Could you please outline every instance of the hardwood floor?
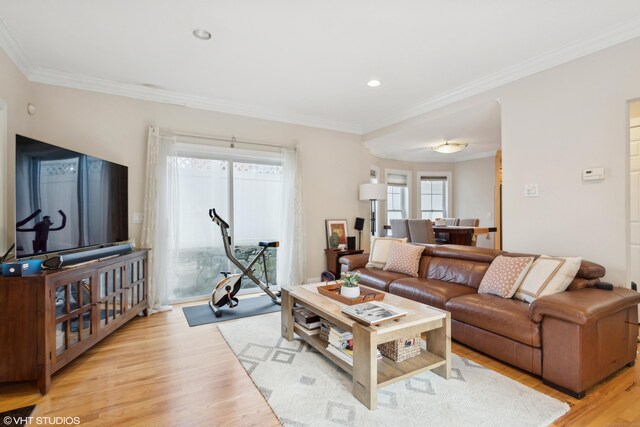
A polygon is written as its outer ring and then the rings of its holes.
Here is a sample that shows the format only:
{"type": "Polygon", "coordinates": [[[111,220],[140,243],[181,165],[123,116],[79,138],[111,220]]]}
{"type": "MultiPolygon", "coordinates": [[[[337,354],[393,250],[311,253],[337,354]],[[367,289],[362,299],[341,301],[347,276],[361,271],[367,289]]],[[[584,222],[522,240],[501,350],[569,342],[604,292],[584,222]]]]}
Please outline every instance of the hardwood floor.
{"type": "MultiPolygon", "coordinates": [[[[214,324],[189,328],[179,305],[172,311],[134,319],[52,377],[51,392],[44,397],[39,394],[34,383],[0,384],[0,412],[37,403],[35,417],[79,417],[82,425],[226,426],[278,426],[279,422],[226,343],[214,324]]],[[[640,425],[640,363],[619,373],[614,377],[590,389],[584,399],[577,400],[545,386],[539,379],[458,344],[453,343],[453,352],[490,368],[504,375],[558,399],[569,402],[571,411],[553,425],[561,426],[640,425]]]]}

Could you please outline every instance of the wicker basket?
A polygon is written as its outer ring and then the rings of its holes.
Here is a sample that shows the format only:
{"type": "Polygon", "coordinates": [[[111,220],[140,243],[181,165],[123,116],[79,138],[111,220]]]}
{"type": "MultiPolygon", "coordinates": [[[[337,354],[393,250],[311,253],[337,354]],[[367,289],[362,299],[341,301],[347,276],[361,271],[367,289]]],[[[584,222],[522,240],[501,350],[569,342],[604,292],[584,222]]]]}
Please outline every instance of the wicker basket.
{"type": "Polygon", "coordinates": [[[416,356],[420,354],[420,334],[415,334],[417,335],[383,343],[377,346],[382,355],[396,362],[400,362],[416,356]]]}

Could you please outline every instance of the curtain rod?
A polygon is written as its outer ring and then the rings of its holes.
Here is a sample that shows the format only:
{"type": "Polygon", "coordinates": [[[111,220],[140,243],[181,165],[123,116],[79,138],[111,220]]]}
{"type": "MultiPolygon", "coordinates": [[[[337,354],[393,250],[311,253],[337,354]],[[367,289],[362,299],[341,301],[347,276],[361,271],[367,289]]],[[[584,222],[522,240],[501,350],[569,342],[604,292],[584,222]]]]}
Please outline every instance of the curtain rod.
{"type": "Polygon", "coordinates": [[[226,142],[230,143],[233,149],[235,143],[263,146],[281,149],[291,149],[296,150],[296,147],[289,148],[289,147],[266,143],[261,142],[257,142],[245,140],[241,140],[234,137],[229,138],[206,135],[173,130],[169,129],[163,129],[159,128],[159,134],[166,136],[176,136],[189,137],[199,139],[215,141],[226,142]]]}

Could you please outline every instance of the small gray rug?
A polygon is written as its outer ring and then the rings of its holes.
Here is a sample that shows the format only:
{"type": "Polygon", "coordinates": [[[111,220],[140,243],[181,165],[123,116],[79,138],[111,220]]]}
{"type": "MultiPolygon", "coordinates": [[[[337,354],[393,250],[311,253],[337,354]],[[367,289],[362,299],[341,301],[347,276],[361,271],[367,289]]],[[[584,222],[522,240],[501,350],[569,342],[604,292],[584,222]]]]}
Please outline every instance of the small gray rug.
{"type": "Polygon", "coordinates": [[[238,306],[231,308],[226,306],[221,308],[222,316],[216,317],[208,304],[199,305],[195,306],[183,307],[183,312],[190,327],[211,323],[218,322],[269,313],[281,310],[280,305],[275,304],[271,298],[265,295],[257,297],[247,298],[240,299],[238,306]]]}
{"type": "Polygon", "coordinates": [[[280,336],[280,315],[276,313],[219,325],[218,329],[284,426],[505,426],[546,426],[570,410],[568,405],[464,358],[452,354],[452,378],[446,380],[430,372],[423,373],[402,381],[386,386],[378,391],[378,409],[370,411],[351,395],[351,377],[297,337],[290,343],[280,336]]]}

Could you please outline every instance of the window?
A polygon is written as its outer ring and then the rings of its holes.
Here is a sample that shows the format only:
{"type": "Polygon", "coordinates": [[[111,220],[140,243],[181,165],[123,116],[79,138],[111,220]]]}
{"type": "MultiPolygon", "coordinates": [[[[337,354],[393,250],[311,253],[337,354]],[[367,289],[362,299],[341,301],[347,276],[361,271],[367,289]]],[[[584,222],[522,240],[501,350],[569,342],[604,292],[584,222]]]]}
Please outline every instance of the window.
{"type": "Polygon", "coordinates": [[[435,220],[433,219],[447,217],[447,197],[448,181],[446,176],[420,176],[420,202],[421,218],[435,220]]]}
{"type": "Polygon", "coordinates": [[[387,173],[387,223],[394,219],[408,219],[409,203],[409,192],[407,175],[396,173],[387,173]]]}

